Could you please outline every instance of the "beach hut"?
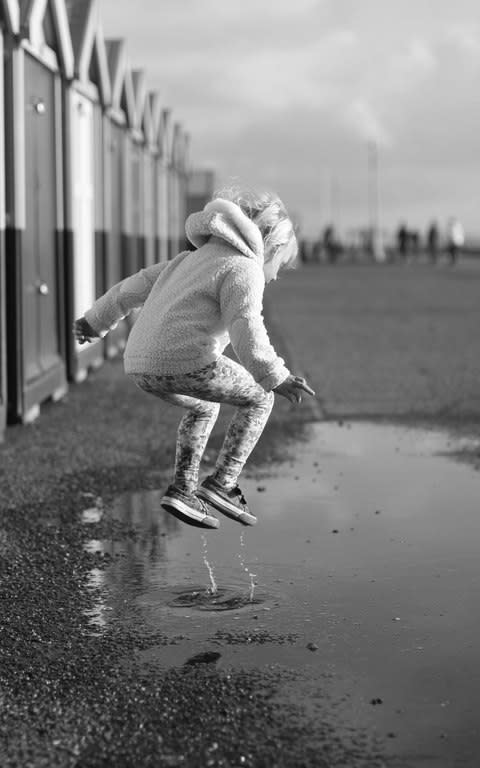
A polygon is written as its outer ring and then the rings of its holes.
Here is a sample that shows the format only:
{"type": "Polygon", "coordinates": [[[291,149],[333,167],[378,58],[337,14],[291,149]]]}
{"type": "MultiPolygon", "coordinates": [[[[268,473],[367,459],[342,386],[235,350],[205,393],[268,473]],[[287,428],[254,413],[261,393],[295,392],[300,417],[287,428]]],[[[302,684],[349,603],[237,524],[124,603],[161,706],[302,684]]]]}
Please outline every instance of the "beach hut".
{"type": "Polygon", "coordinates": [[[157,261],[164,261],[168,259],[170,255],[169,234],[169,186],[168,169],[169,159],[168,159],[170,136],[170,111],[165,109],[160,109],[156,131],[158,151],[157,158],[156,191],[157,189],[156,202],[157,242],[157,261]]]}
{"type": "Polygon", "coordinates": [[[158,144],[158,130],[161,111],[159,95],[154,92],[149,92],[146,99],[142,125],[144,138],[144,169],[143,173],[144,183],[144,262],[147,267],[160,259],[157,237],[158,231],[158,202],[157,169],[159,151],[158,144]]]}
{"type": "Polygon", "coordinates": [[[201,210],[211,199],[214,193],[215,185],[215,173],[210,169],[195,169],[189,168],[187,182],[187,208],[186,212],[187,216],[191,213],[201,210]]]}
{"type": "Polygon", "coordinates": [[[72,79],[74,61],[66,8],[63,0],[24,0],[21,4],[19,33],[8,44],[5,54],[5,116],[7,225],[6,231],[7,336],[9,416],[14,420],[30,421],[38,415],[41,403],[48,398],[59,399],[66,392],[64,271],[63,138],[62,79],[72,79]]]}
{"type": "Polygon", "coordinates": [[[177,241],[177,249],[181,250],[188,246],[185,233],[185,222],[187,214],[188,178],[188,154],[189,138],[179,123],[175,123],[173,135],[172,156],[172,164],[175,176],[175,187],[176,199],[175,203],[176,211],[177,241]]]}
{"type": "Polygon", "coordinates": [[[2,37],[6,35],[17,35],[19,31],[20,19],[20,8],[18,0],[0,0],[0,30],[2,37]]]}
{"type": "MultiPolygon", "coordinates": [[[[74,79],[65,86],[65,113],[66,119],[65,142],[65,177],[66,183],[65,206],[66,230],[66,328],[71,328],[74,319],[82,316],[104,289],[105,227],[104,215],[105,199],[103,166],[104,162],[103,112],[111,104],[111,91],[106,50],[100,22],[98,0],[66,0],[74,53],[74,79]]],[[[104,342],[100,340],[81,346],[73,338],[72,334],[67,334],[67,350],[68,370],[70,377],[77,381],[85,379],[89,368],[100,366],[104,358],[104,342]]]]}
{"type": "Polygon", "coordinates": [[[162,181],[166,212],[166,222],[165,229],[167,234],[168,250],[168,258],[171,259],[178,253],[178,240],[177,211],[176,202],[177,198],[176,179],[173,164],[173,139],[174,129],[171,111],[165,108],[162,112],[161,135],[161,150],[162,154],[161,181],[162,181]]]}
{"type": "Polygon", "coordinates": [[[190,159],[190,134],[184,130],[183,134],[182,149],[182,215],[183,219],[182,228],[182,234],[186,246],[190,247],[186,238],[184,225],[189,213],[188,206],[189,184],[189,178],[191,170],[190,159]]]}
{"type": "Polygon", "coordinates": [[[131,75],[134,97],[134,122],[128,135],[129,141],[129,179],[127,193],[130,199],[131,221],[131,232],[127,244],[126,261],[125,265],[127,274],[131,274],[142,268],[145,260],[144,217],[145,194],[144,183],[144,115],[147,94],[145,74],[143,70],[132,70],[131,75]]]}
{"type": "MultiPolygon", "coordinates": [[[[5,159],[4,112],[3,108],[4,102],[4,90],[3,67],[0,67],[0,441],[3,441],[7,417],[7,367],[6,301],[5,240],[6,213],[5,192],[5,159]]],[[[18,3],[11,0],[1,0],[0,5],[0,59],[3,63],[5,45],[3,40],[7,41],[6,48],[12,45],[13,36],[19,33],[19,8],[18,3]]]]}
{"type": "Polygon", "coordinates": [[[173,258],[180,250],[179,235],[180,220],[179,199],[179,181],[178,170],[176,166],[176,153],[175,144],[178,138],[178,125],[172,121],[169,121],[167,136],[168,179],[168,198],[169,214],[168,219],[169,241],[169,258],[173,258]]]}
{"type": "MultiPolygon", "coordinates": [[[[111,105],[106,112],[104,120],[105,151],[105,173],[106,195],[105,220],[106,234],[105,289],[109,288],[129,273],[130,243],[132,232],[131,196],[127,193],[130,181],[130,145],[129,132],[134,125],[135,115],[135,105],[133,85],[124,40],[107,40],[106,44],[111,88],[111,105]]],[[[106,353],[109,358],[124,348],[129,325],[123,320],[106,338],[106,353]]]]}

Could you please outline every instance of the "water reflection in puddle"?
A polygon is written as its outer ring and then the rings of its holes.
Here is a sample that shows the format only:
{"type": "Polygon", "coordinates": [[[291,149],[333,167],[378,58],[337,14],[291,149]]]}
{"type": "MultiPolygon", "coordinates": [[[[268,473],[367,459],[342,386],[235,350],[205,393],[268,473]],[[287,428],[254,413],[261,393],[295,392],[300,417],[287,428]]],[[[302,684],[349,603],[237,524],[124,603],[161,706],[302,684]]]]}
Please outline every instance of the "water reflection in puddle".
{"type": "Polygon", "coordinates": [[[103,513],[103,509],[98,507],[94,507],[86,509],[82,512],[81,519],[82,523],[86,524],[93,523],[98,523],[102,519],[103,513]]]}

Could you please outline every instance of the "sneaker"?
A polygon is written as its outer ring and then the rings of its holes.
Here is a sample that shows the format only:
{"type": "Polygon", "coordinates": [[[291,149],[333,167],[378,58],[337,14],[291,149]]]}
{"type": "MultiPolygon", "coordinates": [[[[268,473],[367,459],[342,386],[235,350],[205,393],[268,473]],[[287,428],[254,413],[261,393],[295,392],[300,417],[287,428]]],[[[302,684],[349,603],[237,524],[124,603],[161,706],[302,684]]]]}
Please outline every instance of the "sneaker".
{"type": "Polygon", "coordinates": [[[209,513],[208,508],[205,503],[194,494],[188,494],[180,490],[173,485],[170,485],[161,501],[162,507],[179,519],[184,522],[197,527],[208,528],[219,528],[219,520],[209,513]]]}
{"type": "Polygon", "coordinates": [[[229,491],[209,476],[202,483],[197,492],[197,496],[210,504],[216,509],[232,519],[244,525],[253,525],[257,523],[257,518],[249,512],[248,506],[245,498],[241,490],[238,485],[229,491]]]}

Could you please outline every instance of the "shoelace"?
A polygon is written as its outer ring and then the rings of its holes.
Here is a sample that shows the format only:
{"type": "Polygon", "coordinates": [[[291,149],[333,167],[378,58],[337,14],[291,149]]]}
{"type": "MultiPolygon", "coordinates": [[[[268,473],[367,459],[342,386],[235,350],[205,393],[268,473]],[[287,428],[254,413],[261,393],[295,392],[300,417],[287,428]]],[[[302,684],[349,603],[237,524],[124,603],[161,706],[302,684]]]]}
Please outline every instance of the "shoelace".
{"type": "Polygon", "coordinates": [[[208,506],[203,500],[196,496],[191,496],[177,489],[173,486],[170,486],[168,490],[170,492],[176,493],[188,503],[194,502],[193,506],[195,507],[197,503],[199,508],[203,513],[208,513],[208,506]]]}

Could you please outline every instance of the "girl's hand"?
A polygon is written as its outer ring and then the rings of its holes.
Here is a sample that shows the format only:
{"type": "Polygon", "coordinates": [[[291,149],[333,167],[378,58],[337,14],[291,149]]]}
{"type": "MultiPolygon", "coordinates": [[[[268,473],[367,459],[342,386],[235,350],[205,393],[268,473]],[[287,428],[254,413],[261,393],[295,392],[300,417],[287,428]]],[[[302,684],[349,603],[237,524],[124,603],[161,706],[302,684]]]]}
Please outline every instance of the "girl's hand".
{"type": "Polygon", "coordinates": [[[81,344],[87,342],[91,343],[93,339],[98,337],[99,334],[92,328],[86,319],[83,317],[74,322],[73,328],[73,332],[76,340],[81,344]]]}
{"type": "Polygon", "coordinates": [[[291,375],[273,390],[275,393],[285,397],[294,403],[300,403],[302,399],[301,391],[303,391],[312,396],[316,395],[315,394],[314,390],[310,387],[304,378],[291,375]]]}

